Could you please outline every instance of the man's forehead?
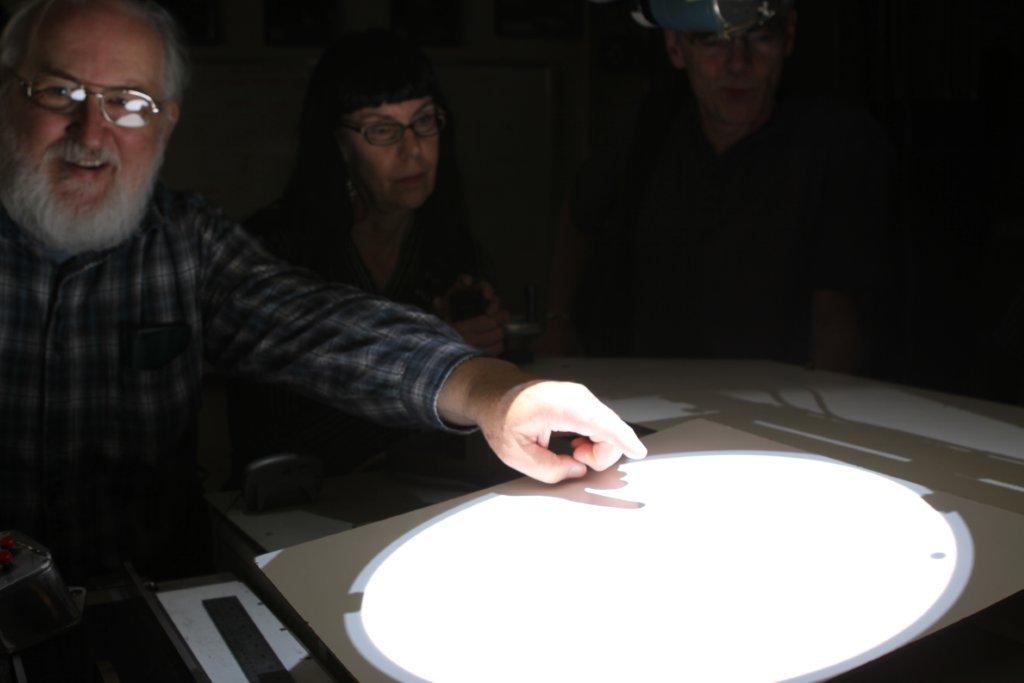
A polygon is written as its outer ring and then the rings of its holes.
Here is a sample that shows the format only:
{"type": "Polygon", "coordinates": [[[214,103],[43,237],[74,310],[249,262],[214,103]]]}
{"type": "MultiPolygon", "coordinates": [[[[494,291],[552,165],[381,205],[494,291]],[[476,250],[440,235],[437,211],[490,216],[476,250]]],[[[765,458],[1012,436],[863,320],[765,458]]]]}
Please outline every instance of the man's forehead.
{"type": "Polygon", "coordinates": [[[713,32],[679,29],[675,31],[680,37],[716,35],[723,37],[757,33],[761,34],[770,33],[782,35],[795,28],[796,20],[796,13],[792,6],[792,2],[783,2],[779,9],[752,22],[744,24],[738,24],[713,32]]]}
{"type": "Polygon", "coordinates": [[[76,4],[56,2],[39,18],[22,67],[33,72],[46,71],[72,76],[84,82],[100,85],[131,85],[156,89],[163,81],[163,47],[161,38],[152,25],[142,17],[115,2],[76,4]]]}
{"type": "Polygon", "coordinates": [[[771,34],[780,36],[785,33],[790,21],[788,16],[775,15],[770,19],[764,22],[726,32],[720,33],[697,31],[676,31],[681,36],[693,40],[704,40],[712,38],[728,39],[750,34],[755,35],[771,34]]]}

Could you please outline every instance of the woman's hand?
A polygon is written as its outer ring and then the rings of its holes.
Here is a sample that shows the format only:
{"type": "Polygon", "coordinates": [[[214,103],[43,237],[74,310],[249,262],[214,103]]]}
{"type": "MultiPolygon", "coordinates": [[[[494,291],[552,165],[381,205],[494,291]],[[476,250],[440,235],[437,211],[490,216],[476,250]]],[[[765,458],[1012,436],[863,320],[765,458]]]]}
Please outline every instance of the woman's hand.
{"type": "Polygon", "coordinates": [[[480,349],[487,355],[498,356],[504,349],[504,325],[509,319],[509,313],[503,309],[500,301],[490,284],[485,281],[477,281],[469,275],[461,275],[445,295],[434,300],[434,313],[451,324],[467,344],[480,349]]]}

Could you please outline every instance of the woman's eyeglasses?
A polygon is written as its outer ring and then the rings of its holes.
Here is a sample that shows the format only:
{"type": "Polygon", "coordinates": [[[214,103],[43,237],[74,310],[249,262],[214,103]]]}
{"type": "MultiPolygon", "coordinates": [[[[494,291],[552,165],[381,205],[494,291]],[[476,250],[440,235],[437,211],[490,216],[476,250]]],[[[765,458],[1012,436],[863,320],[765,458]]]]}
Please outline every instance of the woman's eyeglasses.
{"type": "Polygon", "coordinates": [[[360,133],[369,144],[377,146],[389,146],[397,143],[403,136],[406,129],[410,129],[418,137],[430,137],[438,135],[446,123],[446,117],[444,111],[436,110],[418,115],[409,124],[404,124],[391,120],[378,121],[360,126],[346,121],[341,121],[340,126],[360,133]]]}

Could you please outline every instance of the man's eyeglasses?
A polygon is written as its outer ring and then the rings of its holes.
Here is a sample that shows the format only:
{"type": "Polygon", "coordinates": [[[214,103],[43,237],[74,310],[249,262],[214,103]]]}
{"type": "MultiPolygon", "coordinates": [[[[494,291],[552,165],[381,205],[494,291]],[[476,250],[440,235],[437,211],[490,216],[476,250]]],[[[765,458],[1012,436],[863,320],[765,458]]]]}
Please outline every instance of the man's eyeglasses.
{"type": "Polygon", "coordinates": [[[441,109],[421,114],[415,118],[408,124],[404,124],[391,120],[370,123],[362,126],[343,121],[339,125],[344,128],[359,132],[369,144],[377,146],[387,146],[395,144],[403,137],[406,129],[410,129],[419,137],[430,137],[438,135],[446,123],[446,115],[441,109]]]}
{"type": "Polygon", "coordinates": [[[51,111],[66,114],[70,113],[79,107],[92,95],[98,99],[101,111],[105,119],[114,125],[124,128],[140,128],[145,126],[162,111],[155,99],[143,91],[124,88],[92,88],[64,77],[48,74],[40,74],[29,80],[18,77],[28,99],[41,108],[51,111]]]}
{"type": "Polygon", "coordinates": [[[764,26],[732,34],[706,33],[692,33],[686,35],[694,46],[701,50],[716,53],[729,51],[735,42],[743,42],[748,49],[755,51],[768,51],[776,49],[783,41],[783,31],[774,26],[764,26]]]}

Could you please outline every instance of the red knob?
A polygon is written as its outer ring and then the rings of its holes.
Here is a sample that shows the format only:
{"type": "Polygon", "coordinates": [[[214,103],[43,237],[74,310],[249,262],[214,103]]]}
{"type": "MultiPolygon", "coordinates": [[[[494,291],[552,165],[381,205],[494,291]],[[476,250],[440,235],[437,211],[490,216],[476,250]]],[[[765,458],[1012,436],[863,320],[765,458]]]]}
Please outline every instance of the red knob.
{"type": "Polygon", "coordinates": [[[9,550],[13,550],[16,544],[16,541],[14,537],[10,535],[0,538],[0,549],[9,550]]]}
{"type": "Polygon", "coordinates": [[[0,565],[7,567],[13,563],[14,557],[13,553],[9,550],[0,550],[0,565]]]}

